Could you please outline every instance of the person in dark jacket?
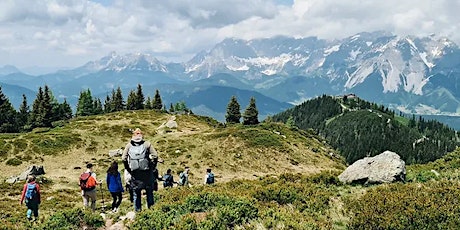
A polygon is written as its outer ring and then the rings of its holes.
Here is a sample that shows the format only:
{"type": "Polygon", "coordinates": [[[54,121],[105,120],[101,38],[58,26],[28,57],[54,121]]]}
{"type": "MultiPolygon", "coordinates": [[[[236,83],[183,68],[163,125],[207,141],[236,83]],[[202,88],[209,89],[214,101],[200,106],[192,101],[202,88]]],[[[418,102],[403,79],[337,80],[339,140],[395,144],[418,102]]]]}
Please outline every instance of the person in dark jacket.
{"type": "Polygon", "coordinates": [[[162,178],[163,182],[163,186],[164,188],[173,187],[173,184],[178,182],[175,182],[172,174],[171,173],[171,169],[167,169],[167,171],[165,175],[164,174],[162,178]]]}
{"type": "Polygon", "coordinates": [[[36,221],[37,217],[38,219],[38,213],[39,205],[41,202],[40,192],[40,188],[39,184],[35,182],[35,176],[30,174],[27,178],[27,183],[25,183],[23,189],[20,201],[21,206],[22,205],[24,201],[24,199],[27,207],[27,218],[28,220],[32,220],[32,212],[36,221]]]}
{"type": "Polygon", "coordinates": [[[113,200],[112,205],[111,207],[113,212],[117,212],[120,205],[122,201],[122,193],[124,192],[123,185],[121,181],[121,177],[119,172],[118,169],[118,164],[115,160],[111,165],[107,171],[107,175],[106,180],[108,189],[112,196],[113,200]]]}

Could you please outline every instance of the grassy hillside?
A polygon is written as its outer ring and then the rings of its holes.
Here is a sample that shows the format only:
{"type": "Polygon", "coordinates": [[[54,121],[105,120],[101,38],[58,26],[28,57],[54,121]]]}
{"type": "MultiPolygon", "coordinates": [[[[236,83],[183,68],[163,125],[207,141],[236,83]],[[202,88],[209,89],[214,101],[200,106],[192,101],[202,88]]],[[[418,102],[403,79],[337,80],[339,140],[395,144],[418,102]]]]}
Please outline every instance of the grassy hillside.
{"type": "Polygon", "coordinates": [[[107,166],[112,159],[108,158],[108,150],[122,147],[131,135],[129,128],[140,127],[146,132],[146,138],[152,141],[165,161],[160,167],[160,171],[171,168],[177,173],[186,165],[191,165],[193,188],[182,188],[162,189],[154,194],[156,202],[153,208],[138,213],[134,221],[123,223],[130,229],[456,229],[460,224],[458,217],[460,213],[460,148],[434,162],[407,166],[407,183],[400,183],[364,186],[356,185],[342,185],[336,177],[344,168],[343,162],[329,154],[335,152],[316,135],[280,124],[268,123],[247,127],[238,125],[225,127],[209,118],[185,115],[177,116],[178,129],[157,129],[161,124],[169,119],[171,115],[150,111],[135,111],[74,119],[61,127],[50,130],[35,130],[35,133],[1,135],[2,178],[17,174],[32,163],[45,165],[46,175],[40,178],[43,194],[43,199],[40,210],[41,219],[35,223],[29,223],[24,220],[25,208],[17,205],[22,183],[0,185],[0,229],[80,229],[87,227],[94,229],[120,221],[120,217],[133,209],[126,196],[118,213],[106,213],[107,221],[100,216],[102,202],[109,203],[109,193],[104,189],[98,191],[98,209],[96,213],[83,211],[76,179],[82,169],[74,169],[88,161],[95,162],[99,177],[104,177],[107,166]],[[210,186],[200,185],[204,169],[210,165],[217,174],[217,184],[210,186]]]}
{"type": "MultiPolygon", "coordinates": [[[[2,179],[19,174],[32,164],[44,166],[46,174],[42,181],[45,200],[42,205],[41,212],[44,217],[62,209],[81,207],[77,179],[87,162],[95,163],[95,169],[99,179],[105,178],[107,168],[111,161],[116,160],[120,161],[120,157],[110,158],[108,154],[109,150],[123,148],[131,137],[130,129],[140,127],[144,132],[145,138],[153,143],[164,163],[158,165],[161,175],[170,167],[176,176],[186,165],[191,167],[191,182],[196,185],[201,184],[206,168],[211,167],[215,173],[217,182],[222,183],[237,179],[257,179],[266,175],[278,175],[284,173],[300,173],[306,175],[311,175],[324,171],[344,170],[344,164],[332,148],[324,144],[322,139],[311,133],[289,128],[283,124],[266,123],[255,126],[246,126],[238,125],[226,127],[210,118],[191,115],[176,115],[177,129],[160,128],[160,126],[171,118],[169,114],[152,111],[126,111],[118,113],[77,118],[59,127],[51,129],[37,129],[30,133],[0,134],[0,157],[1,161],[0,174],[2,179]]],[[[13,185],[3,185],[3,189],[11,191],[5,192],[0,204],[4,216],[3,223],[14,224],[16,219],[22,217],[24,210],[9,206],[10,201],[18,201],[22,183],[13,185]]]]}

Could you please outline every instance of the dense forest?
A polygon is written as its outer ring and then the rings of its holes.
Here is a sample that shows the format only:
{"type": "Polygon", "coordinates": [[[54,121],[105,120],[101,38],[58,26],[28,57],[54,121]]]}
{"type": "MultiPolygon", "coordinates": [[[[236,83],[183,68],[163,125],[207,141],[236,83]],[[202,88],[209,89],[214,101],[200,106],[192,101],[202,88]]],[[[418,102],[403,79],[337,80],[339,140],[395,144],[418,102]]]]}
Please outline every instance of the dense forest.
{"type": "Polygon", "coordinates": [[[427,120],[414,116],[407,118],[402,114],[398,115],[383,106],[368,102],[353,95],[338,97],[324,95],[305,102],[270,118],[274,121],[287,123],[291,122],[300,129],[312,129],[322,136],[334,147],[339,150],[349,164],[366,156],[374,156],[386,150],[394,151],[399,154],[406,163],[423,163],[437,159],[454,150],[459,142],[456,131],[435,120],[427,120]]]}

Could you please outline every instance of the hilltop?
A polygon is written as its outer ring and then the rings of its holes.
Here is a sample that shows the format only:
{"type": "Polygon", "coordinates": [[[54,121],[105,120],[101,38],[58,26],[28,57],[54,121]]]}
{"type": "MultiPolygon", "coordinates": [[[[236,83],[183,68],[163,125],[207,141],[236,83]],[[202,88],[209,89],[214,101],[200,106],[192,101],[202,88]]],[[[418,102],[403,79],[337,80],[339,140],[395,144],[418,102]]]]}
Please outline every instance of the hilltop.
{"type": "Polygon", "coordinates": [[[131,136],[130,130],[139,127],[144,131],[146,139],[152,142],[165,164],[159,164],[160,173],[164,173],[170,167],[176,175],[186,166],[190,166],[192,170],[192,181],[199,182],[206,168],[211,167],[216,172],[218,180],[222,182],[238,178],[254,179],[266,174],[278,174],[287,172],[316,173],[322,170],[343,169],[344,166],[339,159],[330,155],[338,156],[332,148],[323,143],[322,139],[312,133],[290,129],[283,124],[263,123],[257,126],[247,126],[238,125],[225,127],[211,118],[192,115],[175,115],[178,129],[158,128],[172,117],[170,114],[144,110],[146,111],[127,111],[102,115],[75,118],[60,127],[49,129],[35,129],[32,133],[4,134],[0,136],[2,163],[0,173],[5,177],[18,174],[31,164],[43,165],[47,173],[46,177],[54,181],[57,187],[64,186],[65,182],[77,178],[81,168],[88,162],[94,162],[100,174],[104,174],[111,160],[120,160],[120,157],[110,158],[108,154],[109,150],[124,148],[131,136]]]}

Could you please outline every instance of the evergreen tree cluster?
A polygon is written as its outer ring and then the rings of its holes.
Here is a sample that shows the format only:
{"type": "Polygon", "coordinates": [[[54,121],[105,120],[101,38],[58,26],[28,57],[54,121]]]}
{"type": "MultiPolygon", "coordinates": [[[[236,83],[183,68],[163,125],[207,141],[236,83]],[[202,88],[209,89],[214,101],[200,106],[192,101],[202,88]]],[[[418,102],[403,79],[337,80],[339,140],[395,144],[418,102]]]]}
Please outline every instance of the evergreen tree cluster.
{"type": "Polygon", "coordinates": [[[18,111],[16,111],[8,99],[3,93],[0,86],[0,133],[13,132],[11,133],[18,132],[27,131],[37,127],[51,127],[53,122],[61,120],[66,120],[72,118],[72,111],[70,106],[65,99],[63,103],[59,103],[53,95],[48,86],[45,85],[44,88],[39,87],[36,98],[32,104],[32,109],[29,108],[26,96],[23,94],[23,100],[18,111]]]}
{"type": "Polygon", "coordinates": [[[337,148],[349,163],[367,156],[374,156],[388,150],[398,153],[406,163],[423,163],[437,159],[454,150],[459,143],[456,131],[435,120],[426,121],[421,117],[417,120],[414,115],[410,121],[403,117],[396,117],[394,112],[383,106],[365,101],[356,97],[351,98],[347,97],[340,98],[323,95],[323,96],[307,101],[293,108],[273,116],[271,120],[286,123],[292,123],[300,129],[314,129],[328,141],[333,147],[337,148]]]}
{"type": "MultiPolygon", "coordinates": [[[[11,133],[27,131],[37,127],[52,127],[55,121],[72,119],[73,115],[71,107],[65,99],[63,103],[59,103],[53,95],[49,87],[45,85],[43,88],[39,87],[37,95],[32,104],[32,109],[29,108],[26,96],[23,94],[23,101],[20,106],[19,111],[16,111],[7,97],[3,93],[0,85],[0,133],[11,133]]],[[[126,110],[136,110],[149,109],[166,111],[166,107],[162,102],[159,90],[156,90],[153,100],[148,96],[146,100],[142,90],[142,86],[138,84],[137,89],[130,92],[126,102],[124,101],[122,91],[120,87],[111,91],[111,95],[106,96],[104,103],[98,98],[94,98],[91,93],[90,89],[81,91],[76,107],[75,116],[85,116],[102,114],[126,110]]],[[[171,103],[170,112],[193,114],[193,112],[186,106],[185,102],[181,101],[174,104],[171,103]]]]}
{"type": "Polygon", "coordinates": [[[243,114],[241,114],[240,109],[240,105],[237,100],[236,96],[232,96],[227,106],[226,115],[225,114],[226,121],[227,123],[232,124],[240,123],[240,120],[242,116],[243,118],[243,124],[246,125],[255,125],[259,123],[258,118],[258,111],[255,98],[253,97],[250,98],[250,101],[243,114]]]}

